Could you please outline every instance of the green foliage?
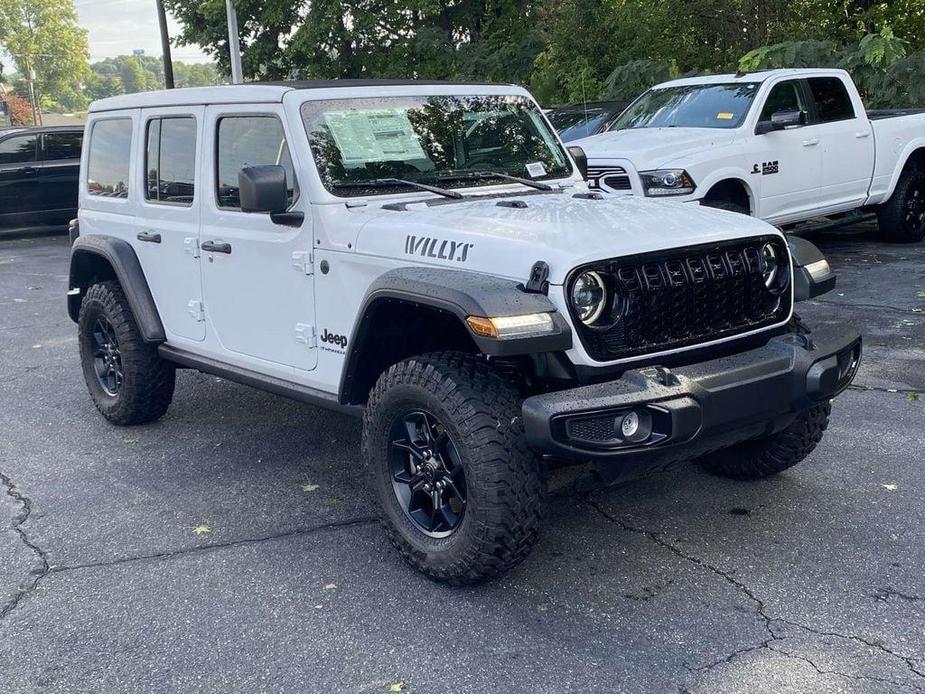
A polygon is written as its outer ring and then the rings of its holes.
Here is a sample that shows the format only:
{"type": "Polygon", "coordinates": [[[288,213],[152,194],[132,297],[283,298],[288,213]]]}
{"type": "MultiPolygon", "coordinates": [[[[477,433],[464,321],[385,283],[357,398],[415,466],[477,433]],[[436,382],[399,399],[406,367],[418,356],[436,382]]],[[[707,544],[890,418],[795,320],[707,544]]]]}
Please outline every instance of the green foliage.
{"type": "MultiPolygon", "coordinates": [[[[91,100],[127,93],[164,89],[164,75],[161,57],[122,55],[91,64],[91,73],[84,85],[84,91],[91,100]]],[[[215,85],[223,82],[214,64],[188,64],[181,62],[173,62],[175,87],[191,87],[215,85]]]]}
{"type": "Polygon", "coordinates": [[[760,47],[750,51],[740,58],[738,62],[738,70],[748,72],[765,69],[820,67],[833,67],[837,65],[839,60],[839,47],[831,41],[806,40],[785,42],[760,47]]]}
{"type": "Polygon", "coordinates": [[[617,67],[607,78],[604,83],[602,97],[607,99],[628,101],[634,99],[645,90],[658,83],[679,77],[677,64],[651,61],[647,60],[637,60],[617,67]]]}
{"type": "Polygon", "coordinates": [[[0,45],[12,58],[18,72],[23,76],[33,69],[36,75],[35,88],[44,106],[59,106],[66,110],[75,110],[86,106],[86,97],[80,88],[81,81],[89,74],[87,32],[78,26],[78,17],[72,0],[0,0],[0,45]]]}

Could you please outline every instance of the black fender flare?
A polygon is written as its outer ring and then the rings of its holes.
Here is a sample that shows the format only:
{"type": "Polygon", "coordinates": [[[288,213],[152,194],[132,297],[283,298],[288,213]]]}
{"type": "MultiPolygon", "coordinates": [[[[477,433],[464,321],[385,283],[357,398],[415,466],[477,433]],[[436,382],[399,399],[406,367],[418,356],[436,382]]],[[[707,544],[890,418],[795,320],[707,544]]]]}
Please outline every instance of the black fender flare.
{"type": "Polygon", "coordinates": [[[93,266],[100,257],[110,266],[126,297],[134,318],[145,342],[160,343],[167,341],[165,331],[141,265],[131,244],[123,239],[106,235],[89,235],[76,238],[71,249],[69,278],[68,311],[71,320],[77,322],[82,299],[93,278],[93,266]]]}
{"type": "Polygon", "coordinates": [[[490,356],[511,356],[564,351],[572,348],[572,335],[570,326],[545,294],[527,292],[519,282],[476,272],[451,269],[423,267],[403,267],[387,271],[371,283],[361,303],[350,336],[350,347],[341,379],[339,392],[342,399],[350,392],[361,359],[371,339],[376,340],[367,330],[374,312],[385,303],[397,302],[444,311],[458,318],[481,353],[490,356]],[[547,335],[502,340],[479,336],[472,332],[465,320],[470,316],[495,317],[522,315],[533,313],[551,313],[555,330],[547,335]]]}
{"type": "Polygon", "coordinates": [[[794,274],[794,302],[807,300],[824,294],[834,289],[836,282],[836,275],[829,265],[823,253],[811,241],[792,235],[787,238],[793,264],[794,274]]]}

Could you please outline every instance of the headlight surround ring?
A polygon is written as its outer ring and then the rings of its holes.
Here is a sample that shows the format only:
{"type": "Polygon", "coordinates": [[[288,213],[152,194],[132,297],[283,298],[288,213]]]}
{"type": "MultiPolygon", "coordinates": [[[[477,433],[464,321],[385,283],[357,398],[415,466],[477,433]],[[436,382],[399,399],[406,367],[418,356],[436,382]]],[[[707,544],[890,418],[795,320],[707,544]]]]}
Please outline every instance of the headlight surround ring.
{"type": "Polygon", "coordinates": [[[577,276],[573,283],[569,296],[571,307],[580,321],[585,325],[591,327],[603,314],[608,301],[609,293],[601,273],[593,270],[586,270],[577,276]]]}

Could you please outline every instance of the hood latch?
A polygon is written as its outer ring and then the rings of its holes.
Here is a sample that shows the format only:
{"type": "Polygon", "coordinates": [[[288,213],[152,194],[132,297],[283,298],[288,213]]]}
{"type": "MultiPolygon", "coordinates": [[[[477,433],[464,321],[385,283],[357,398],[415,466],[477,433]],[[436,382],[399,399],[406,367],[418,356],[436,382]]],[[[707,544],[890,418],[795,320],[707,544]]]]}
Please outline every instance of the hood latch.
{"type": "Polygon", "coordinates": [[[523,290],[528,293],[535,293],[548,295],[549,281],[548,282],[549,270],[549,265],[544,261],[540,260],[535,262],[531,269],[529,278],[525,285],[523,285],[523,290]]]}

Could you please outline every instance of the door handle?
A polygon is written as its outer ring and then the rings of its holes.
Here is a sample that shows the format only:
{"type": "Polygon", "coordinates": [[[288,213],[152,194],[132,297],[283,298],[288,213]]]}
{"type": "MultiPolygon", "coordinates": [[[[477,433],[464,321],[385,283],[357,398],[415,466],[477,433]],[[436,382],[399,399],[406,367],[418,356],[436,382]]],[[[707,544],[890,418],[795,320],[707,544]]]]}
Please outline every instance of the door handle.
{"type": "Polygon", "coordinates": [[[855,133],[855,137],[858,139],[862,139],[870,137],[871,133],[869,131],[865,131],[863,132],[859,132],[855,133]]]}
{"type": "Polygon", "coordinates": [[[206,241],[201,244],[200,248],[205,251],[210,252],[228,254],[232,252],[231,243],[210,241],[206,241]]]}
{"type": "Polygon", "coordinates": [[[38,170],[36,167],[30,166],[25,166],[20,169],[20,172],[24,175],[33,175],[37,174],[38,170]]]}
{"type": "Polygon", "coordinates": [[[160,244],[162,240],[162,236],[158,233],[150,232],[139,232],[136,238],[140,241],[160,244]]]}
{"type": "Polygon", "coordinates": [[[801,144],[805,147],[809,147],[817,145],[819,143],[819,139],[817,138],[809,138],[811,139],[803,140],[801,144]]]}

